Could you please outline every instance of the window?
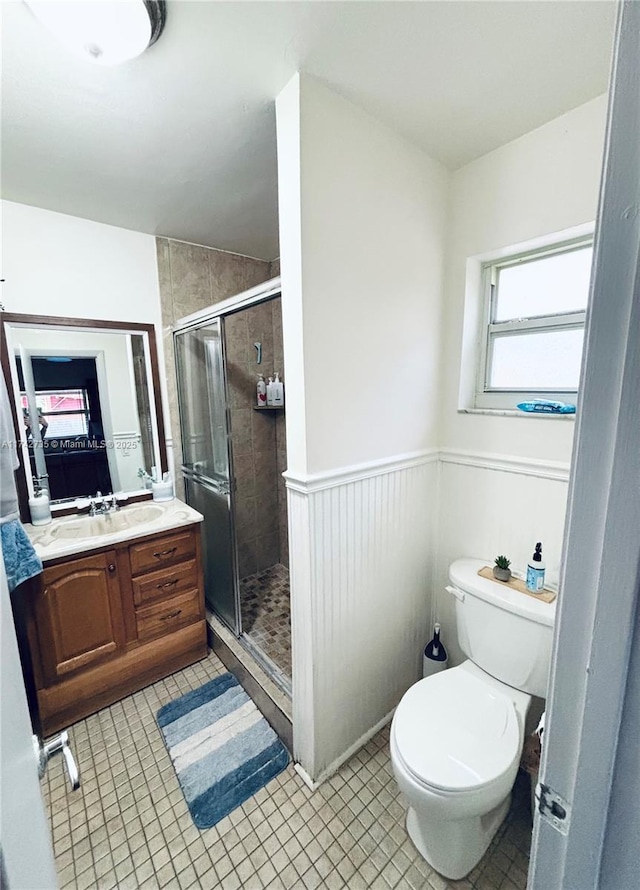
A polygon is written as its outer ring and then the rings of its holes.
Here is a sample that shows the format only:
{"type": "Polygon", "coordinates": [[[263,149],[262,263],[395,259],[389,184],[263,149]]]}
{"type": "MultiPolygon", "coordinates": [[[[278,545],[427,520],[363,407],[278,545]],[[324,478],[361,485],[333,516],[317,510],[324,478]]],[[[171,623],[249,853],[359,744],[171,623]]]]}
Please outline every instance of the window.
{"type": "MultiPolygon", "coordinates": [[[[88,395],[86,389],[67,389],[54,391],[36,390],[36,403],[40,419],[41,438],[51,438],[55,439],[78,436],[87,436],[89,429],[89,416],[88,395]]],[[[27,398],[26,393],[22,393],[22,406],[26,424],[30,423],[27,398]]]]}
{"type": "Polygon", "coordinates": [[[592,238],[556,244],[552,247],[482,264],[482,278],[485,295],[484,339],[478,378],[476,408],[514,408],[518,402],[537,397],[575,402],[579,379],[592,257],[592,238]]]}

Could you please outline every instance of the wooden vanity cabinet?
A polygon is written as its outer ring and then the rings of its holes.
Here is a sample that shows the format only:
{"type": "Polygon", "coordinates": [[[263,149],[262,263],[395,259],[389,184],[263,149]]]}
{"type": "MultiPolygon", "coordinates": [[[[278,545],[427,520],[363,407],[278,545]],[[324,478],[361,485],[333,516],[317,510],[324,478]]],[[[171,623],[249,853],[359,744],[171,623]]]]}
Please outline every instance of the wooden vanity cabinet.
{"type": "Polygon", "coordinates": [[[124,542],[86,554],[58,559],[45,564],[41,585],[33,587],[27,615],[27,628],[42,729],[47,736],[92,713],[207,655],[207,644],[199,526],[194,525],[124,542]]]}
{"type": "Polygon", "coordinates": [[[108,550],[50,567],[45,570],[42,594],[35,599],[35,623],[38,631],[42,677],[45,684],[50,685],[86,667],[108,660],[125,647],[125,636],[115,550],[108,550]]]}

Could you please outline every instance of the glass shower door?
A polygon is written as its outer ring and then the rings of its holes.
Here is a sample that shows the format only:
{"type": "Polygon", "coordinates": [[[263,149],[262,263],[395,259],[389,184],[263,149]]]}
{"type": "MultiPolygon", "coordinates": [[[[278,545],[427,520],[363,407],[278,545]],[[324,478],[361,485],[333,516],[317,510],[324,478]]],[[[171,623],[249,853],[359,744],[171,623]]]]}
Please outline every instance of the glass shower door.
{"type": "Polygon", "coordinates": [[[175,340],[183,461],[182,468],[187,503],[204,515],[202,534],[206,600],[210,607],[236,635],[240,633],[240,616],[231,498],[231,463],[221,321],[217,319],[198,328],[176,333],[175,340]]]}

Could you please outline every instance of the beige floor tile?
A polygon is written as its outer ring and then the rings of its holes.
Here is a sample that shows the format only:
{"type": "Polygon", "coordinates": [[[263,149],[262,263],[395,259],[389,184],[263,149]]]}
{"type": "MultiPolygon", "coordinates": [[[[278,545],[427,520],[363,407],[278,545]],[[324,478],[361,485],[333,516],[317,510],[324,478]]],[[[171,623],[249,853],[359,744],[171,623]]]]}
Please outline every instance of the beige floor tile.
{"type": "Polygon", "coordinates": [[[388,726],[383,729],[334,776],[313,794],[290,767],[216,826],[203,832],[194,827],[155,719],[156,711],[164,704],[226,671],[212,653],[208,658],[76,724],[69,730],[73,747],[82,765],[82,788],[76,793],[68,792],[61,760],[53,760],[42,784],[53,837],[60,885],[75,890],[157,890],[165,887],[174,890],[279,890],[327,888],[355,890],[514,890],[525,890],[531,834],[527,777],[518,777],[511,812],[481,863],[462,881],[448,881],[436,874],[417,853],[405,832],[405,813],[390,767],[388,726]]]}

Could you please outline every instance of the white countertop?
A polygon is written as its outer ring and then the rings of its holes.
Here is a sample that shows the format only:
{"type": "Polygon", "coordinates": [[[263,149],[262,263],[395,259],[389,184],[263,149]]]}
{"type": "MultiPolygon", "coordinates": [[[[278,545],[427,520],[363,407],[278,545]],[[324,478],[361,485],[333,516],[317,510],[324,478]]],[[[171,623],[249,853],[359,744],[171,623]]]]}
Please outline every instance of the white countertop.
{"type": "Polygon", "coordinates": [[[80,554],[136,538],[190,525],[203,521],[203,516],[198,512],[178,499],[160,502],[150,500],[124,507],[115,513],[96,516],[91,519],[87,516],[71,515],[56,519],[44,526],[23,525],[38,555],[44,562],[62,557],[80,554]],[[131,527],[108,532],[109,524],[112,519],[116,521],[138,508],[151,506],[160,509],[160,514],[148,520],[135,523],[131,527]],[[67,533],[74,527],[86,523],[88,531],[90,522],[93,530],[84,536],[70,538],[67,533]],[[106,534],[96,534],[95,529],[104,527],[106,534]]]}

